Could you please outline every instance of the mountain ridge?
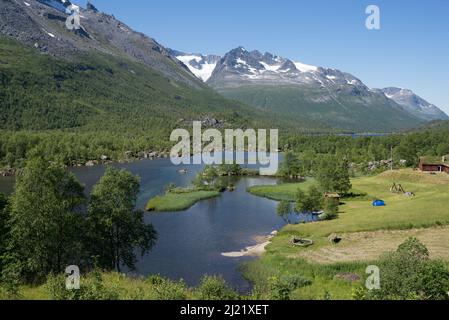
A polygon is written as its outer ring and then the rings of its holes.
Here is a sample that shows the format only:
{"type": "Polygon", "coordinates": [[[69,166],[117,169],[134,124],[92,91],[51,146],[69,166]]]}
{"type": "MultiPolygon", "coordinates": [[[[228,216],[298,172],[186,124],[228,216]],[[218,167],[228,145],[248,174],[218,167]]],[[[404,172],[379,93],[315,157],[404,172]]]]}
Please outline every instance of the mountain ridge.
{"type": "MultiPolygon", "coordinates": [[[[371,89],[359,79],[348,73],[335,69],[313,66],[281,57],[267,52],[263,54],[257,50],[249,51],[241,46],[226,53],[220,60],[216,59],[213,69],[209,64],[207,70],[211,73],[204,75],[204,71],[199,77],[202,61],[197,60],[195,64],[189,59],[189,55],[179,51],[175,51],[175,56],[187,66],[191,72],[215,89],[221,91],[231,88],[254,85],[274,86],[295,84],[299,86],[307,86],[314,85],[326,88],[338,86],[342,87],[349,86],[349,94],[356,94],[361,92],[379,94],[383,95],[396,104],[395,109],[402,109],[418,119],[428,121],[449,118],[441,109],[434,105],[429,103],[409,90],[410,94],[408,99],[401,99],[386,92],[389,88],[381,89],[371,89]],[[246,56],[250,59],[241,58],[246,56]]],[[[207,57],[207,55],[197,54],[190,56],[207,57]]]]}
{"type": "Polygon", "coordinates": [[[216,55],[187,54],[166,48],[154,39],[132,29],[112,15],[105,14],[91,5],[86,9],[80,8],[82,29],[75,31],[68,30],[64,25],[68,15],[59,7],[63,0],[4,0],[0,9],[0,36],[17,41],[31,51],[23,51],[17,46],[6,43],[3,47],[8,49],[0,65],[6,94],[0,97],[7,106],[1,120],[9,128],[34,128],[43,129],[56,127],[44,120],[43,115],[47,113],[71,127],[81,126],[93,115],[104,114],[111,111],[127,119],[139,110],[149,116],[153,114],[171,119],[172,124],[181,119],[200,117],[218,118],[217,112],[229,119],[247,119],[249,124],[254,122],[270,124],[275,120],[278,125],[287,129],[314,130],[385,131],[398,130],[419,124],[421,120],[405,112],[405,108],[382,94],[372,91],[358,78],[338,70],[312,66],[268,53],[253,51],[249,52],[242,47],[236,48],[223,57],[216,55]],[[27,86],[12,86],[30,76],[54,98],[27,95],[17,96],[27,86]],[[89,91],[100,90],[115,92],[116,100],[126,100],[127,110],[120,106],[103,92],[93,96],[78,92],[82,88],[89,91]],[[64,107],[72,99],[79,100],[77,107],[66,114],[64,107]],[[24,56],[22,64],[18,63],[14,74],[11,67],[15,67],[11,59],[15,55],[24,56]],[[38,78],[38,70],[46,77],[48,83],[44,84],[38,78]],[[51,66],[44,71],[39,63],[44,63],[51,66]],[[33,123],[31,114],[35,114],[40,120],[33,123]],[[35,73],[27,71],[29,61],[35,73]],[[99,83],[90,83],[96,76],[99,83]],[[147,101],[138,98],[143,97],[152,97],[147,101]],[[84,98],[76,99],[76,94],[84,98]],[[62,105],[54,105],[56,100],[62,105]],[[248,92],[239,92],[243,88],[248,92]]]}

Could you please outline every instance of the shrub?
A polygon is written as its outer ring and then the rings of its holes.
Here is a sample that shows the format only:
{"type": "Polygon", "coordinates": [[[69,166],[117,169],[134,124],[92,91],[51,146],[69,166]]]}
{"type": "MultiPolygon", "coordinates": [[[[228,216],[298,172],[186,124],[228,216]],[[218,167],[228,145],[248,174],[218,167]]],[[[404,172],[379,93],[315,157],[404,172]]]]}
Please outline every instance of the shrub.
{"type": "Polygon", "coordinates": [[[296,197],[296,204],[295,211],[299,213],[304,212],[310,212],[317,211],[322,209],[323,203],[323,194],[317,187],[313,186],[308,189],[307,194],[300,189],[298,189],[296,197]]]}
{"type": "Polygon", "coordinates": [[[201,281],[200,285],[196,288],[195,295],[199,300],[234,300],[238,298],[238,294],[226,284],[225,280],[221,277],[217,276],[204,276],[201,281]]]}
{"type": "Polygon", "coordinates": [[[337,200],[333,199],[326,199],[324,204],[324,208],[325,214],[323,218],[323,220],[330,220],[337,219],[339,215],[338,213],[339,211],[339,204],[337,200]]]}
{"type": "Polygon", "coordinates": [[[381,288],[377,290],[358,292],[356,296],[368,299],[395,300],[445,300],[449,299],[447,292],[449,291],[449,271],[441,261],[432,261],[429,256],[429,252],[425,246],[416,238],[411,238],[398,247],[396,252],[391,253],[387,255],[380,261],[379,265],[381,272],[381,288]]]}
{"type": "Polygon", "coordinates": [[[287,274],[279,277],[272,277],[268,279],[271,297],[270,298],[274,300],[290,300],[291,293],[295,290],[312,284],[312,281],[300,275],[291,275],[287,274]]]}
{"type": "Polygon", "coordinates": [[[158,275],[149,277],[147,281],[151,284],[151,291],[149,299],[154,300],[187,300],[187,289],[186,284],[182,280],[177,282],[164,278],[158,275]]]}
{"type": "Polygon", "coordinates": [[[66,285],[66,277],[64,274],[56,275],[50,275],[47,280],[45,287],[49,293],[51,298],[55,300],[116,300],[120,297],[117,288],[109,288],[104,285],[100,270],[95,270],[93,273],[81,279],[80,288],[79,290],[67,290],[66,285]]]}

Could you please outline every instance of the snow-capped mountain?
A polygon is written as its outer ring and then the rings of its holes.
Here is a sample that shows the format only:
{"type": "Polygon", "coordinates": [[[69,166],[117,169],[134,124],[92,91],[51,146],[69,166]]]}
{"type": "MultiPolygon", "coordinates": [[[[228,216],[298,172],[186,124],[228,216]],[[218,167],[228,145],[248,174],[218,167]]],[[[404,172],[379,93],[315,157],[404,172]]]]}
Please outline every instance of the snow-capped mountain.
{"type": "Polygon", "coordinates": [[[179,60],[185,64],[194,75],[200,79],[205,82],[209,79],[221,57],[217,55],[188,54],[181,52],[172,50],[172,54],[179,60]]]}
{"type": "Polygon", "coordinates": [[[243,46],[230,51],[222,58],[216,55],[188,54],[172,50],[173,55],[187,66],[196,76],[214,87],[224,87],[237,85],[242,81],[250,83],[263,83],[306,84],[327,85],[334,84],[347,84],[357,86],[364,86],[364,84],[358,79],[349,74],[337,70],[318,67],[290,60],[267,52],[263,54],[258,51],[247,51],[243,46]]]}
{"type": "Polygon", "coordinates": [[[408,111],[416,116],[425,120],[430,120],[449,119],[449,117],[441,110],[436,106],[430,103],[419,96],[412,91],[407,89],[392,87],[381,89],[375,89],[384,93],[388,98],[393,100],[400,105],[407,109],[408,111]]]}
{"type": "MultiPolygon", "coordinates": [[[[361,80],[350,74],[339,70],[310,65],[268,53],[262,53],[256,50],[250,52],[243,47],[238,47],[225,54],[222,58],[218,56],[207,56],[200,54],[187,54],[176,51],[171,52],[189,68],[192,73],[212,87],[227,96],[260,107],[261,103],[266,108],[279,109],[279,105],[293,107],[297,104],[312,106],[317,103],[321,104],[326,103],[336,109],[338,115],[342,110],[352,110],[356,105],[365,109],[371,106],[373,111],[381,112],[386,116],[390,110],[396,114],[389,117],[397,117],[398,121],[411,122],[423,120],[448,119],[447,115],[435,106],[422,99],[409,90],[392,88],[380,90],[368,88],[361,80]],[[259,89],[263,86],[264,90],[259,89]]],[[[340,114],[341,119],[350,115],[344,116],[340,114]]],[[[353,111],[359,112],[360,108],[353,111]]]]}
{"type": "Polygon", "coordinates": [[[208,82],[212,87],[219,88],[232,87],[238,85],[242,82],[254,84],[262,84],[266,85],[273,84],[295,84],[299,85],[303,84],[320,86],[340,84],[343,85],[349,84],[364,87],[363,83],[358,79],[349,74],[341,72],[337,70],[329,69],[308,65],[300,62],[296,62],[270,53],[263,54],[258,51],[249,51],[242,47],[240,47],[230,51],[220,60],[215,69],[208,82]]]}

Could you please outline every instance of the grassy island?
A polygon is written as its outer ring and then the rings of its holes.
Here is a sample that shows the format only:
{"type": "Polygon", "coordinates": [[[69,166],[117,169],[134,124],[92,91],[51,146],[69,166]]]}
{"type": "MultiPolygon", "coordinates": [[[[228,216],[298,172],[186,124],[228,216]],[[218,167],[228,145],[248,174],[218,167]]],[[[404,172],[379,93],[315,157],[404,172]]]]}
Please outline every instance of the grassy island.
{"type": "Polygon", "coordinates": [[[295,201],[296,195],[298,189],[305,190],[314,185],[316,185],[316,179],[310,178],[304,182],[292,183],[288,183],[276,185],[255,186],[248,188],[248,192],[254,195],[267,198],[272,200],[281,201],[295,201]]]}
{"type": "Polygon", "coordinates": [[[183,211],[188,209],[200,201],[220,196],[220,192],[216,191],[209,191],[190,189],[178,189],[175,191],[169,191],[161,196],[157,196],[149,200],[146,207],[147,211],[165,212],[176,211],[183,211]]]}

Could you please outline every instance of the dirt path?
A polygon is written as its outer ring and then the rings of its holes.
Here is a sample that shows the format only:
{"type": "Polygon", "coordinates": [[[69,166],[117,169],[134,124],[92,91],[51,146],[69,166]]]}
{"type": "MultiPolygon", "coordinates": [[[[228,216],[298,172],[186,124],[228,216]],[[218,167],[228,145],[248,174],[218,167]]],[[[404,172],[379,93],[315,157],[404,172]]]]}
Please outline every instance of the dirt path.
{"type": "Polygon", "coordinates": [[[366,261],[372,261],[377,259],[386,252],[393,251],[409,237],[415,237],[424,243],[429,250],[432,258],[439,259],[449,260],[449,226],[444,227],[439,227],[424,229],[416,229],[400,231],[384,231],[366,232],[343,234],[343,241],[337,245],[331,245],[315,250],[312,248],[301,252],[295,257],[301,257],[315,263],[328,264],[339,262],[366,261]]]}

